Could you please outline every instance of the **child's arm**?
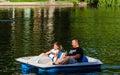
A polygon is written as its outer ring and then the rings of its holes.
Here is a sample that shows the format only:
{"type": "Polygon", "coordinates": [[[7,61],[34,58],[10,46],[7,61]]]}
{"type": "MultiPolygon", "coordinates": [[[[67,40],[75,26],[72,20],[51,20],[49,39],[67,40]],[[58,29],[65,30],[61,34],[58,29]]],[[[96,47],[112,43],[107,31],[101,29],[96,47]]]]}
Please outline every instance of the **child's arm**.
{"type": "Polygon", "coordinates": [[[47,55],[51,53],[51,50],[45,53],[47,55]]]}
{"type": "Polygon", "coordinates": [[[45,53],[42,53],[38,56],[41,56],[46,55],[46,56],[51,53],[51,50],[45,53]]]}

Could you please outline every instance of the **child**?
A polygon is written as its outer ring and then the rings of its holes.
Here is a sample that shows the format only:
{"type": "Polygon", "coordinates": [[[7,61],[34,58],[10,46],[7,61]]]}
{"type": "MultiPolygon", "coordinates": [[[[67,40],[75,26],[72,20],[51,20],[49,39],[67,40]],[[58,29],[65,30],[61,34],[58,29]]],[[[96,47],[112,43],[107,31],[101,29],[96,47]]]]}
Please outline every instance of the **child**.
{"type": "Polygon", "coordinates": [[[62,64],[62,61],[63,63],[67,55],[67,52],[63,52],[60,58],[56,60],[53,64],[53,65],[62,64]]]}
{"type": "Polygon", "coordinates": [[[57,59],[58,53],[59,55],[59,50],[62,50],[62,45],[60,43],[56,42],[55,42],[53,47],[54,48],[49,51],[45,53],[40,54],[40,57],[42,55],[46,55],[51,58],[54,63],[57,59]]]}

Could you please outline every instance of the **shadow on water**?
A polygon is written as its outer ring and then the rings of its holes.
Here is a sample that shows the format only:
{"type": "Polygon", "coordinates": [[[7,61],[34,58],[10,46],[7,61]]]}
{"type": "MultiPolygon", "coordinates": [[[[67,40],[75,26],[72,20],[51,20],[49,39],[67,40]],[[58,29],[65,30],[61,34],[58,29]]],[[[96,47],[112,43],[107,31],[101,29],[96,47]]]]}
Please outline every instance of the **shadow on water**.
{"type": "MultiPolygon", "coordinates": [[[[74,70],[74,71],[71,70],[71,71],[68,71],[68,70],[67,71],[64,71],[64,70],[67,70],[64,67],[63,70],[58,70],[58,72],[53,71],[53,69],[55,70],[53,67],[51,71],[51,68],[50,69],[48,69],[48,71],[45,71],[45,70],[43,71],[41,69],[39,70],[39,68],[35,68],[35,67],[31,66],[31,68],[30,68],[30,65],[26,65],[26,66],[29,66],[29,69],[27,69],[27,67],[25,68],[25,66],[24,65],[21,65],[24,66],[24,68],[22,68],[22,73],[19,73],[24,75],[25,74],[26,75],[27,74],[27,75],[31,75],[32,74],[32,75],[91,75],[92,74],[92,75],[100,75],[101,72],[101,69],[96,68],[97,70],[95,70],[95,68],[93,68],[92,67],[90,68],[89,66],[88,68],[86,67],[86,71],[84,67],[83,68],[81,68],[81,71],[80,68],[79,69],[80,71],[77,70],[74,70]],[[90,70],[90,69],[94,69],[94,71],[93,70],[90,70]],[[84,69],[83,68],[84,68],[84,69]],[[89,69],[89,70],[88,70],[89,69]]],[[[46,70],[47,70],[47,67],[46,70]]],[[[62,69],[62,68],[61,68],[62,69]]],[[[73,68],[74,69],[74,68],[73,68]]],[[[70,70],[70,69],[69,70],[70,70]]],[[[57,71],[57,70],[56,70],[57,71]]]]}
{"type": "Polygon", "coordinates": [[[42,73],[43,74],[37,73],[30,73],[26,75],[101,75],[101,73],[97,72],[93,72],[95,73],[64,73],[54,74],[56,73],[52,74],[42,73]]]}
{"type": "Polygon", "coordinates": [[[120,68],[120,66],[112,66],[102,65],[101,70],[93,72],[86,72],[88,73],[80,72],[70,72],[56,73],[38,73],[37,69],[33,71],[31,70],[28,72],[22,73],[20,74],[34,75],[115,75],[113,74],[118,75],[120,74],[119,70],[120,68]]]}

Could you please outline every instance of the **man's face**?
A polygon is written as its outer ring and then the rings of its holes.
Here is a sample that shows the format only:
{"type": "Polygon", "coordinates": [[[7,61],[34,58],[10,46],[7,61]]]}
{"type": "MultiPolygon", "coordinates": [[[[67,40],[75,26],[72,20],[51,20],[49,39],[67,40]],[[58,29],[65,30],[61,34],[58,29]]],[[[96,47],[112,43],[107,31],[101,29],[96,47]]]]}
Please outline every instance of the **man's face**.
{"type": "Polygon", "coordinates": [[[76,47],[76,41],[74,40],[72,40],[72,44],[73,48],[76,47]]]}

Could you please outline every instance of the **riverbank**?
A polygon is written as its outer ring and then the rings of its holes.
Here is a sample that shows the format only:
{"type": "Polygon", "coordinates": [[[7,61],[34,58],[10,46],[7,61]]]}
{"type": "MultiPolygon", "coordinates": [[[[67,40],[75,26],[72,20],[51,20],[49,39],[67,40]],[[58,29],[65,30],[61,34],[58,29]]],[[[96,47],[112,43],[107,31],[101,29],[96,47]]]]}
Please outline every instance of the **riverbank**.
{"type": "MultiPolygon", "coordinates": [[[[74,6],[74,3],[72,2],[56,2],[52,3],[48,2],[0,2],[0,6],[74,6]]],[[[83,7],[87,6],[87,3],[83,2],[79,2],[81,3],[76,3],[77,5],[83,7]]]]}

